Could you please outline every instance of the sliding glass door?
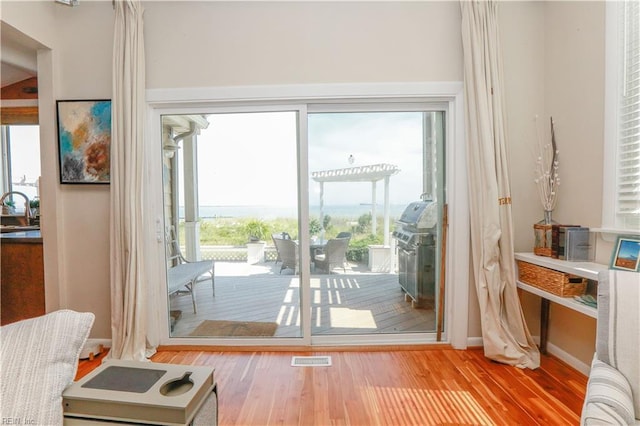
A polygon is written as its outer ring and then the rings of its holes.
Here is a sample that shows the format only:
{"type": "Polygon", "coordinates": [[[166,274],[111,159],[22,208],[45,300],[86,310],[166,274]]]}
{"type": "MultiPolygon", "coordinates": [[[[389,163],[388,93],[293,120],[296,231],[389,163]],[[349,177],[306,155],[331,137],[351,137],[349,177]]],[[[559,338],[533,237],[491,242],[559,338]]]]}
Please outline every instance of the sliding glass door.
{"type": "Polygon", "coordinates": [[[167,239],[167,282],[171,338],[243,339],[244,343],[266,338],[309,344],[332,342],[347,343],[357,337],[384,339],[392,335],[412,335],[418,340],[437,331],[439,312],[444,301],[439,291],[442,208],[444,204],[444,165],[445,109],[424,103],[373,102],[365,104],[309,104],[287,110],[274,105],[213,108],[197,113],[176,113],[161,115],[165,228],[167,239]],[[397,231],[409,225],[400,221],[404,211],[419,201],[429,217],[408,230],[416,234],[407,242],[398,238],[397,231]],[[414,248],[413,262],[407,262],[407,252],[414,248]],[[412,286],[405,284],[408,276],[412,276],[412,286]]]}
{"type": "Polygon", "coordinates": [[[300,337],[300,290],[297,148],[297,113],[288,111],[276,112],[215,113],[198,116],[168,116],[163,118],[165,137],[165,196],[166,226],[176,230],[177,244],[187,260],[181,264],[169,264],[168,280],[183,280],[168,283],[172,324],[171,335],[175,337],[300,337]],[[207,273],[200,276],[180,275],[175,268],[187,270],[182,264],[212,261],[213,281],[207,273]]]}
{"type": "Polygon", "coordinates": [[[406,272],[407,265],[398,261],[409,246],[392,235],[403,212],[410,204],[423,198],[434,204],[443,199],[443,112],[405,110],[386,105],[372,107],[340,105],[340,108],[322,106],[322,112],[309,113],[309,225],[313,233],[311,246],[312,256],[312,335],[342,335],[423,333],[436,331],[439,222],[436,218],[427,228],[413,230],[416,234],[410,245],[414,247],[412,271],[406,272]],[[415,275],[415,289],[408,291],[399,278],[401,273],[415,275]]]}

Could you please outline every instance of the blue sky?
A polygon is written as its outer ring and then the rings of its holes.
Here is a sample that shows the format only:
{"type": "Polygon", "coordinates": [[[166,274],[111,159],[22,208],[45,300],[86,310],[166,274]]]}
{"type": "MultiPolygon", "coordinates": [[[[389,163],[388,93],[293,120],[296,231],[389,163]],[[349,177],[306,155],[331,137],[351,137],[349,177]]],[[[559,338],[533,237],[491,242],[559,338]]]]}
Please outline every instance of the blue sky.
{"type": "Polygon", "coordinates": [[[620,244],[620,248],[619,250],[618,257],[622,258],[633,259],[637,259],[640,251],[640,242],[628,240],[622,240],[620,244]]]}
{"type": "MultiPolygon", "coordinates": [[[[293,206],[297,204],[296,170],[296,115],[293,111],[243,114],[218,114],[209,116],[210,126],[199,135],[199,205],[260,205],[293,206]]],[[[390,179],[390,200],[392,204],[404,204],[418,199],[422,189],[422,115],[418,113],[379,113],[309,114],[309,172],[389,162],[399,167],[400,172],[390,179]],[[355,159],[352,165],[347,161],[351,154],[355,159]]],[[[337,205],[367,203],[371,200],[371,183],[326,183],[325,188],[325,204],[337,205]]],[[[311,204],[317,204],[319,183],[311,181],[310,186],[311,204]]],[[[379,181],[377,191],[378,204],[382,204],[384,184],[379,181]]]]}

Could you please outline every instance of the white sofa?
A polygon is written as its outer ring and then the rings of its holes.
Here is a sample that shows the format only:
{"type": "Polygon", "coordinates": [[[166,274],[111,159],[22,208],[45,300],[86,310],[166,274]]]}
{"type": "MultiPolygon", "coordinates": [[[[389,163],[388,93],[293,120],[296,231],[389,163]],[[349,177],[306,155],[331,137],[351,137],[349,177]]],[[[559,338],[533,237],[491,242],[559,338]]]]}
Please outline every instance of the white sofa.
{"type": "Polygon", "coordinates": [[[611,270],[600,273],[598,287],[598,313],[596,351],[590,372],[586,395],[581,418],[581,425],[640,425],[640,274],[627,271],[611,270]]]}
{"type": "Polygon", "coordinates": [[[76,373],[79,356],[88,336],[94,320],[93,313],[80,313],[69,310],[61,310],[39,317],[25,320],[0,327],[0,411],[3,424],[36,425],[63,425],[62,393],[66,387],[72,383],[76,373]]]}

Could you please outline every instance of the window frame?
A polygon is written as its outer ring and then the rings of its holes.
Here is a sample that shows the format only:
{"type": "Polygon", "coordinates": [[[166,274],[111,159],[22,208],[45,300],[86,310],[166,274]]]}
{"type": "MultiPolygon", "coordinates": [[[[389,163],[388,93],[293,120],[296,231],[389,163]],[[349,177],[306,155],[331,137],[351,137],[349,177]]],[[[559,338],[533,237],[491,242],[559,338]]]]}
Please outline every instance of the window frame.
{"type": "Polygon", "coordinates": [[[0,144],[2,166],[2,176],[0,176],[2,193],[10,192],[12,187],[11,180],[12,175],[11,170],[11,164],[9,126],[4,124],[0,126],[0,144]]]}
{"type": "Polygon", "coordinates": [[[620,78],[622,65],[620,32],[620,24],[619,20],[620,8],[625,2],[606,2],[605,14],[605,102],[603,164],[602,230],[626,233],[640,233],[638,226],[640,218],[627,220],[616,213],[617,208],[619,155],[619,90],[621,83],[620,78]]]}
{"type": "MultiPolygon", "coordinates": [[[[13,124],[5,123],[0,125],[0,182],[0,195],[8,192],[15,191],[13,180],[15,168],[12,163],[12,144],[21,143],[11,139],[11,128],[15,128],[25,126],[31,126],[38,127],[38,140],[37,146],[38,148],[37,157],[40,164],[40,170],[42,169],[42,165],[40,161],[40,152],[39,127],[38,123],[27,123],[13,124]]],[[[27,191],[19,190],[20,192],[24,192],[31,197],[27,191]]],[[[8,199],[15,200],[11,194],[8,199]]],[[[20,206],[18,210],[23,209],[20,206]]]]}
{"type": "MultiPolygon", "coordinates": [[[[168,114],[227,112],[260,109],[289,109],[297,105],[300,115],[298,156],[300,200],[308,200],[307,127],[307,109],[319,104],[346,104],[395,102],[441,104],[446,106],[447,119],[445,125],[445,133],[447,198],[449,205],[449,229],[447,245],[452,253],[456,253],[454,268],[453,256],[447,256],[446,274],[447,288],[443,339],[457,349],[465,349],[468,343],[468,309],[454,309],[454,306],[468,306],[469,290],[469,252],[468,248],[469,230],[466,164],[466,151],[464,141],[463,82],[430,82],[424,83],[336,84],[215,88],[147,89],[148,117],[148,154],[150,209],[154,217],[148,241],[155,246],[156,257],[150,256],[152,268],[159,276],[149,276],[149,281],[158,283],[149,302],[155,324],[168,324],[168,309],[154,309],[166,303],[166,283],[159,266],[164,265],[164,254],[160,236],[163,224],[161,162],[158,158],[162,153],[158,146],[160,139],[160,116],[168,114]]],[[[283,341],[273,338],[264,342],[265,346],[314,345],[320,342],[312,342],[309,323],[304,328],[302,338],[283,341]]],[[[167,326],[157,329],[160,344],[179,345],[202,345],[202,339],[170,338],[167,326]]],[[[302,235],[308,235],[308,206],[302,201],[299,207],[300,227],[302,235]]],[[[384,344],[415,344],[402,335],[387,340],[384,344]]],[[[369,336],[362,339],[350,339],[350,345],[371,344],[369,336]]],[[[302,307],[308,306],[308,296],[303,294],[302,307]]],[[[225,341],[225,344],[242,345],[242,341],[225,341]]],[[[309,261],[303,255],[301,272],[305,271],[304,264],[309,261]]],[[[263,343],[252,340],[251,345],[263,343]]]]}

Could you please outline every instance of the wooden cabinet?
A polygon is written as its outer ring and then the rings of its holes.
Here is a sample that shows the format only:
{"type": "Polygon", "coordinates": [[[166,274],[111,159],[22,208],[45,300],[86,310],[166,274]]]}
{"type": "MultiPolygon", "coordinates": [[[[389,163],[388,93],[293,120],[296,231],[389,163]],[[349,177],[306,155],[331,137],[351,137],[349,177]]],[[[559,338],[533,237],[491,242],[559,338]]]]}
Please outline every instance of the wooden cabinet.
{"type": "Polygon", "coordinates": [[[44,267],[43,258],[43,244],[38,232],[38,238],[7,238],[3,235],[1,247],[0,305],[0,320],[2,326],[20,320],[43,315],[45,311],[44,267]]]}

